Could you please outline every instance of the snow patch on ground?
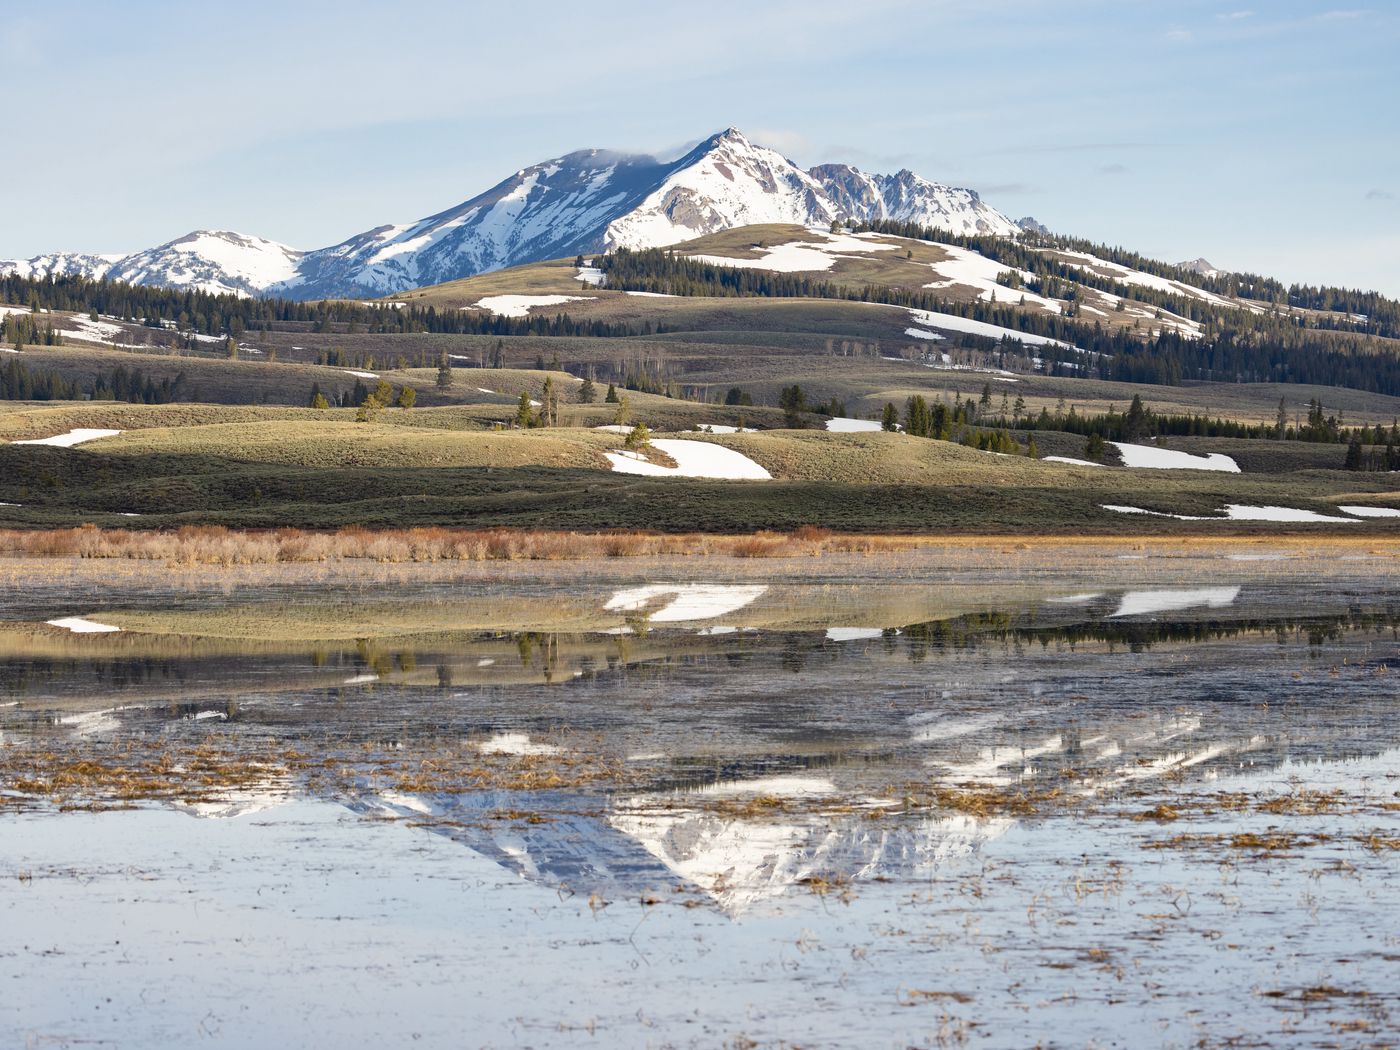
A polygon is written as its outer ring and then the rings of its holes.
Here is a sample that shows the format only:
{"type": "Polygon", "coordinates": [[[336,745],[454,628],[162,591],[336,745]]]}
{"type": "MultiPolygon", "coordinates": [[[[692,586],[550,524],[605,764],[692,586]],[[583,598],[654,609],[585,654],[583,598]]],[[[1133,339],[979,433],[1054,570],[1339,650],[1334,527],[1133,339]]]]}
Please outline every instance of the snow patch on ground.
{"type": "Polygon", "coordinates": [[[676,298],[674,294],[645,291],[627,291],[623,294],[636,297],[657,298],[676,298]]]}
{"type": "Polygon", "coordinates": [[[366,379],[378,379],[379,375],[372,372],[343,369],[341,371],[356,377],[366,379]]]}
{"type": "Polygon", "coordinates": [[[1318,512],[1304,509],[1275,506],[1261,506],[1229,504],[1222,508],[1223,516],[1201,516],[1183,515],[1154,511],[1127,505],[1101,505],[1103,509],[1118,513],[1154,516],[1184,521],[1240,521],[1263,522],[1318,523],[1357,523],[1357,519],[1325,515],[1318,512]]]}
{"type": "Polygon", "coordinates": [[[65,433],[42,439],[30,439],[13,441],[13,445],[42,445],[60,447],[69,447],[86,442],[103,438],[115,436],[123,432],[119,430],[95,428],[76,428],[65,433]]]}
{"type": "Polygon", "coordinates": [[[669,599],[665,604],[649,612],[648,618],[651,623],[692,621],[718,617],[749,605],[769,589],[766,585],[654,584],[617,591],[603,606],[607,612],[638,612],[646,610],[661,599],[669,599]]]}
{"type": "Polygon", "coordinates": [[[1178,469],[1189,469],[1241,473],[1240,468],[1231,457],[1217,453],[1198,455],[1150,446],[1116,442],[1108,442],[1118,450],[1125,466],[1133,468],[1178,469]]]}
{"type": "Polygon", "coordinates": [[[577,269],[576,279],[584,283],[594,287],[599,287],[603,285],[605,280],[605,275],[603,271],[592,265],[586,265],[577,269]]]}
{"type": "Polygon", "coordinates": [[[838,417],[826,420],[825,426],[827,431],[837,433],[878,432],[883,429],[881,422],[873,420],[854,419],[838,417]]]}
{"type": "Polygon", "coordinates": [[[675,468],[652,463],[639,456],[618,450],[604,453],[615,472],[660,477],[681,477],[738,480],[771,480],[771,474],[758,463],[738,452],[712,443],[680,439],[655,439],[650,444],[657,450],[671,457],[677,463],[675,468]]]}
{"type": "Polygon", "coordinates": [[[505,294],[485,297],[474,304],[479,308],[485,309],[500,316],[519,318],[527,317],[531,308],[552,306],[581,301],[590,301],[596,298],[592,296],[540,295],[523,295],[505,294]]]}
{"type": "Polygon", "coordinates": [[[1053,456],[1047,456],[1042,458],[1042,462],[1053,462],[1071,465],[1093,467],[1100,467],[1104,464],[1069,457],[1053,456]]]}
{"type": "Polygon", "coordinates": [[[1349,505],[1342,505],[1336,508],[1344,513],[1358,517],[1369,518],[1400,518],[1400,509],[1377,506],[1349,505]]]}
{"type": "Polygon", "coordinates": [[[122,628],[79,617],[66,617],[53,620],[46,621],[47,625],[62,628],[74,633],[106,633],[119,632],[122,628]]]}

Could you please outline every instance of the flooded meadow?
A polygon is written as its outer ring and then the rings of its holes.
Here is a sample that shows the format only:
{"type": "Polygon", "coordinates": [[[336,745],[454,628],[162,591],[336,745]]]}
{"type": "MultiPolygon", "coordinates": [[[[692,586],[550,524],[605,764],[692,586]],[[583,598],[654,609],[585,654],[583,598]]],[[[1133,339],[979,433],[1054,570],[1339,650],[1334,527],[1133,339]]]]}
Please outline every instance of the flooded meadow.
{"type": "Polygon", "coordinates": [[[459,564],[202,567],[31,557],[4,561],[0,592],[0,1046],[381,1046],[781,1047],[1394,1045],[1400,1038],[1400,547],[1384,542],[1221,541],[1049,546],[997,541],[890,553],[771,558],[663,557],[459,564]]]}

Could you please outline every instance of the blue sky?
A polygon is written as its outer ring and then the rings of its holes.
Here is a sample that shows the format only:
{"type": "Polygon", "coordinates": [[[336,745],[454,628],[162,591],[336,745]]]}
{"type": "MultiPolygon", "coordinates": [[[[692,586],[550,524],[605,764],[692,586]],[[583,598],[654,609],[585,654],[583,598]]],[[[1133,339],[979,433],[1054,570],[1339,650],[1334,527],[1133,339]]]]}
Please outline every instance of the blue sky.
{"type": "Polygon", "coordinates": [[[931,178],[971,186],[1013,217],[1032,213],[1053,228],[1174,260],[1202,255],[1227,268],[1400,292],[1400,5],[1388,0],[1368,8],[1309,2],[1030,0],[712,0],[705,4],[533,0],[529,3],[309,3],[3,2],[0,35],[10,106],[0,258],[51,250],[132,251],[204,226],[235,229],[313,249],[382,223],[413,220],[468,198],[525,165],[587,145],[668,154],[731,123],[805,165],[841,160],[876,171],[907,167],[931,178]]]}

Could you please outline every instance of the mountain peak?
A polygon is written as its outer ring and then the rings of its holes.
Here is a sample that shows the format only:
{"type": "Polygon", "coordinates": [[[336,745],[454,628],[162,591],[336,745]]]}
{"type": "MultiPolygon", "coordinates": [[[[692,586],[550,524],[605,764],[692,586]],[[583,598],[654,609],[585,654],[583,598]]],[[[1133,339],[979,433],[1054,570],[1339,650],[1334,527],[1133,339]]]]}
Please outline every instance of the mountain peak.
{"type": "Polygon", "coordinates": [[[1215,276],[1221,271],[1202,256],[1191,260],[1181,262],[1176,264],[1182,269],[1205,276],[1215,276]]]}

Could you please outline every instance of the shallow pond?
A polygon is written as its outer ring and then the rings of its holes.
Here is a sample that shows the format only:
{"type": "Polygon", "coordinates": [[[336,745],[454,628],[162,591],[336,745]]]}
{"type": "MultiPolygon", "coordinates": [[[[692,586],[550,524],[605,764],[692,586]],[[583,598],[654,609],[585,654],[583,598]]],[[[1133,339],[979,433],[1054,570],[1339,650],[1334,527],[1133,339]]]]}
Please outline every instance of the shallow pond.
{"type": "Polygon", "coordinates": [[[303,579],[55,572],[0,599],[0,1045],[231,1046],[506,1046],[1367,1045],[1400,1039],[1400,666],[1400,592],[1389,557],[1313,558],[1249,547],[1186,556],[1053,557],[791,559],[757,566],[726,559],[518,566],[303,579]]]}

